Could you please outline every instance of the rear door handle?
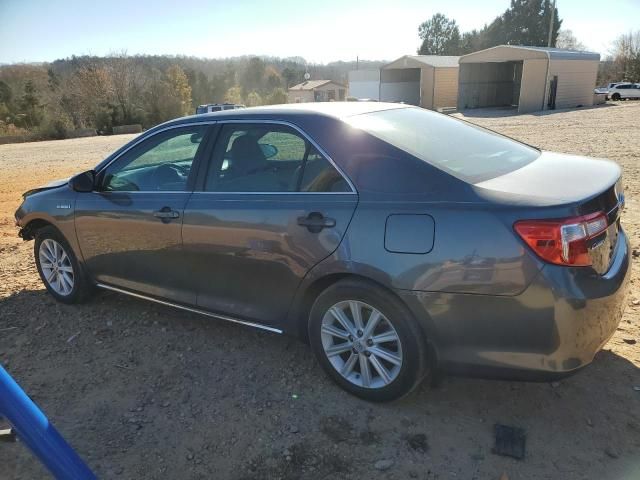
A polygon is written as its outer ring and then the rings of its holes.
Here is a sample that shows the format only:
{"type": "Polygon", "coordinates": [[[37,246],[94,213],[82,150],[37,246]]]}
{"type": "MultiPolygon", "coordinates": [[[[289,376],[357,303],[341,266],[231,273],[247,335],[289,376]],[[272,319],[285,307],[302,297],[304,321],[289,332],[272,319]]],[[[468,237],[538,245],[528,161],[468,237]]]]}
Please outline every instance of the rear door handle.
{"type": "Polygon", "coordinates": [[[305,217],[298,217],[297,221],[298,225],[306,227],[311,233],[318,233],[325,228],[331,228],[335,227],[336,223],[335,219],[325,217],[322,213],[318,212],[311,212],[305,217]]]}
{"type": "Polygon", "coordinates": [[[179,218],[180,215],[178,211],[172,210],[170,207],[166,206],[157,211],[153,212],[154,217],[161,219],[163,223],[167,223],[173,219],[179,218]]]}

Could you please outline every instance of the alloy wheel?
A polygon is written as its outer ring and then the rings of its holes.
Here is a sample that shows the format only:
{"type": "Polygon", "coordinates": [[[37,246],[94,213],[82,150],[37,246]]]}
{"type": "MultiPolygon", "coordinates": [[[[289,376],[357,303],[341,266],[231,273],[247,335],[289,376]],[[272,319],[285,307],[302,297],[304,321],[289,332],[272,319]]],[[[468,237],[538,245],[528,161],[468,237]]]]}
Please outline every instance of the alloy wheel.
{"type": "Polygon", "coordinates": [[[329,308],[323,317],[321,327],[321,338],[324,352],[332,366],[343,378],[360,387],[373,389],[385,387],[396,379],[400,372],[403,360],[401,340],[392,324],[383,313],[366,303],[354,300],[346,300],[338,303],[329,308]]]}
{"type": "Polygon", "coordinates": [[[61,244],[49,238],[42,241],[39,248],[39,261],[43,276],[48,286],[61,296],[68,296],[73,290],[75,277],[73,267],[70,259],[61,244]]]}

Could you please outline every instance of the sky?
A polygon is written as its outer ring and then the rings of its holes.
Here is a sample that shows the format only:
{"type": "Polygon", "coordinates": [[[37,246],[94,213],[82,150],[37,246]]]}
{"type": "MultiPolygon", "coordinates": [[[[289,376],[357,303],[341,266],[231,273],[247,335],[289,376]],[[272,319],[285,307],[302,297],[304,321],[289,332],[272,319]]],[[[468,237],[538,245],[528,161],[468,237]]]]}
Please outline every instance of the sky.
{"type": "MultiPolygon", "coordinates": [[[[462,32],[484,26],[509,7],[510,0],[371,0],[261,1],[239,0],[217,1],[177,0],[111,0],[103,1],[81,0],[0,0],[0,63],[33,62],[50,61],[75,55],[106,55],[110,53],[183,55],[211,58],[220,58],[244,55],[263,55],[285,57],[300,56],[313,63],[326,63],[338,60],[392,60],[406,54],[415,54],[419,44],[418,25],[439,11],[456,20],[462,32]]],[[[616,36],[640,28],[640,0],[556,0],[560,16],[564,21],[561,28],[572,30],[575,36],[592,51],[607,55],[616,36]]]]}

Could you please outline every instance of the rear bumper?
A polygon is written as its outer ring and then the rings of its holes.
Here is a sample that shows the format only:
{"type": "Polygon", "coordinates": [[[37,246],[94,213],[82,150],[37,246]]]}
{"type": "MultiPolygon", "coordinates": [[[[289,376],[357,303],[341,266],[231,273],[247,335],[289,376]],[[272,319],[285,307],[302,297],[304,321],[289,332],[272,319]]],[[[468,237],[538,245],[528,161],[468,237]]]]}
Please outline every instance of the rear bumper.
{"type": "Polygon", "coordinates": [[[568,375],[591,362],[595,355],[614,334],[622,316],[630,273],[630,251],[627,237],[621,229],[609,270],[605,275],[599,275],[590,268],[574,268],[546,265],[525,291],[518,296],[496,296],[402,291],[398,292],[419,319],[423,320],[425,329],[434,342],[439,364],[444,370],[453,373],[527,380],[546,380],[568,375]]]}

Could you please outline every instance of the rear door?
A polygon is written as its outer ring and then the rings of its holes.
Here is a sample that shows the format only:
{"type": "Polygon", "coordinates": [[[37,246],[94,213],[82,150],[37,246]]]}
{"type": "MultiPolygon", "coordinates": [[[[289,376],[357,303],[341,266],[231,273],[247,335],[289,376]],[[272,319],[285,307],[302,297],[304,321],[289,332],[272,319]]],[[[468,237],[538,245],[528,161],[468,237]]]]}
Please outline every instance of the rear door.
{"type": "Polygon", "coordinates": [[[193,125],[169,129],[150,136],[128,150],[99,173],[97,191],[77,195],[75,224],[80,248],[89,272],[98,282],[182,303],[196,304],[196,292],[190,289],[189,274],[184,265],[181,232],[184,208],[193,189],[194,175],[193,165],[203,154],[209,125],[193,125]]]}
{"type": "Polygon", "coordinates": [[[622,85],[618,85],[616,88],[617,92],[620,94],[621,98],[629,98],[631,95],[632,89],[631,91],[632,85],[630,84],[626,84],[622,85]]]}
{"type": "Polygon", "coordinates": [[[338,248],[356,207],[358,196],[350,183],[321,151],[299,130],[283,123],[265,122],[244,123],[228,122],[221,127],[211,161],[200,190],[195,192],[184,209],[183,240],[191,275],[198,292],[197,302],[203,309],[277,326],[284,319],[300,281],[311,268],[338,248]]]}

